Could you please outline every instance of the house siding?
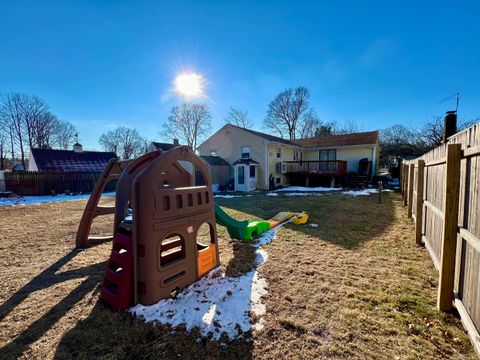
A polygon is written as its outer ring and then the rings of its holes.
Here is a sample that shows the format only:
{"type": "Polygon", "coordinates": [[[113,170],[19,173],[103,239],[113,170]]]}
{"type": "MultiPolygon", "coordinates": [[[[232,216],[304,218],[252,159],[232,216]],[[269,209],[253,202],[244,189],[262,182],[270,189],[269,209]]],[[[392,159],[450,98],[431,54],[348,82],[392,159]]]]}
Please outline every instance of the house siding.
{"type": "MultiPolygon", "coordinates": [[[[285,144],[280,141],[276,141],[271,139],[267,139],[243,129],[230,125],[226,125],[199,146],[198,151],[200,155],[210,155],[214,153],[224,159],[230,164],[241,158],[241,148],[248,145],[251,149],[251,158],[258,162],[257,181],[257,189],[267,190],[269,186],[269,177],[271,173],[275,179],[275,185],[289,185],[287,177],[279,171],[277,171],[277,163],[281,162],[294,160],[294,151],[297,150],[303,153],[303,160],[308,161],[319,161],[319,148],[303,148],[299,146],[285,144]],[[277,153],[280,148],[281,153],[281,157],[277,159],[277,153]]],[[[347,161],[347,172],[358,172],[359,159],[366,158],[374,164],[373,173],[375,176],[378,165],[379,148],[378,144],[344,146],[334,146],[320,149],[337,149],[337,160],[342,160],[347,161]]]]}
{"type": "MultiPolygon", "coordinates": [[[[359,160],[363,158],[368,158],[369,161],[373,161],[373,150],[375,147],[377,148],[375,168],[378,166],[378,144],[374,145],[359,146],[341,147],[336,147],[326,148],[323,150],[332,149],[336,149],[336,159],[339,160],[347,161],[347,172],[357,172],[358,170],[359,160]]],[[[319,149],[312,149],[304,151],[304,160],[317,161],[319,160],[319,149]]],[[[374,173],[376,173],[376,168],[374,169],[374,173]]]]}
{"type": "Polygon", "coordinates": [[[265,149],[269,141],[236,127],[226,125],[203,143],[198,148],[199,155],[210,155],[214,153],[227,161],[231,165],[241,157],[241,148],[249,146],[251,150],[251,158],[258,163],[257,180],[257,189],[268,189],[268,179],[265,178],[265,168],[266,164],[265,149]]]}

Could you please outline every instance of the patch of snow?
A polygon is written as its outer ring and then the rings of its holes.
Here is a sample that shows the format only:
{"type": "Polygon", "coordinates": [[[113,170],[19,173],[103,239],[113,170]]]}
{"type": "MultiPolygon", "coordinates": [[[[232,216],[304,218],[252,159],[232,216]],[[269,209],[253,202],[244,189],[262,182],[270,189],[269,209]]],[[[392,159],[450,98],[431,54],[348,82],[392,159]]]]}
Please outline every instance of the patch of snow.
{"type": "Polygon", "coordinates": [[[294,193],[286,193],[285,196],[319,196],[324,194],[310,193],[306,193],[304,192],[298,193],[292,192],[294,193]]]}
{"type": "Polygon", "coordinates": [[[214,195],[214,198],[223,198],[228,199],[240,197],[244,197],[241,195],[214,195]]]}
{"type": "MultiPolygon", "coordinates": [[[[355,190],[345,191],[341,193],[345,195],[356,196],[365,196],[378,193],[378,189],[372,188],[368,188],[368,189],[359,190],[355,190]]],[[[382,192],[391,192],[394,190],[388,189],[383,189],[382,192]]]]}
{"type": "Polygon", "coordinates": [[[314,223],[309,223],[309,226],[317,228],[315,227],[319,227],[319,225],[314,223]]]}
{"type": "Polygon", "coordinates": [[[280,195],[278,193],[270,192],[265,195],[268,196],[274,197],[280,195]]]}
{"type": "Polygon", "coordinates": [[[355,190],[345,191],[341,193],[345,195],[356,196],[366,196],[371,194],[378,193],[378,190],[376,189],[371,188],[369,189],[357,190],[355,190]]]}
{"type": "Polygon", "coordinates": [[[292,192],[323,192],[338,191],[342,190],[341,188],[321,187],[304,187],[294,186],[290,186],[285,188],[274,190],[277,192],[281,192],[285,191],[292,192]]]}
{"type": "Polygon", "coordinates": [[[147,306],[139,304],[133,307],[129,311],[138,316],[143,317],[146,322],[158,322],[170,325],[174,328],[184,323],[188,332],[196,327],[200,329],[202,336],[206,336],[211,332],[213,339],[218,340],[223,332],[232,339],[241,335],[238,328],[243,332],[247,332],[252,328],[250,312],[260,316],[266,313],[265,305],[261,302],[261,297],[267,294],[267,284],[265,279],[259,278],[258,272],[254,270],[238,277],[227,277],[222,271],[218,270],[210,273],[183,291],[174,299],[164,299],[153,305],[147,306]]]}
{"type": "MultiPolygon", "coordinates": [[[[60,194],[56,196],[44,195],[46,196],[34,196],[12,197],[0,198],[0,206],[30,205],[34,204],[47,203],[62,201],[70,201],[86,199],[90,198],[90,194],[68,195],[64,194],[60,194]]],[[[102,196],[115,196],[115,192],[109,192],[107,193],[103,193],[102,196]]]]}
{"type": "MultiPolygon", "coordinates": [[[[264,320],[260,317],[266,313],[266,308],[262,301],[262,297],[267,294],[267,281],[259,276],[258,271],[254,270],[237,277],[229,277],[221,270],[217,269],[179,293],[175,299],[164,299],[155,304],[149,306],[137,305],[129,309],[131,313],[141,317],[147,322],[156,322],[168,324],[174,327],[184,324],[188,332],[198,327],[202,336],[207,336],[211,334],[213,339],[218,340],[223,332],[231,339],[241,336],[243,332],[252,330],[259,331],[264,327],[264,320]],[[252,322],[252,313],[259,320],[255,323],[252,322]]],[[[261,247],[275,239],[277,231],[284,223],[264,233],[253,246],[257,247],[256,254],[257,265],[263,264],[268,258],[267,252],[261,247]]]]}

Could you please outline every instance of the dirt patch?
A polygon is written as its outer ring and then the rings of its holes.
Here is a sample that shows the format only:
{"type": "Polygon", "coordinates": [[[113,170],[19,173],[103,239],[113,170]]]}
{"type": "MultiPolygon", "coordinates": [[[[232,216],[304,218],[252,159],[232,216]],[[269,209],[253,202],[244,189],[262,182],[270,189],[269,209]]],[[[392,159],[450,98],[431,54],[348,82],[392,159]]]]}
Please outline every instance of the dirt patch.
{"type": "MultiPolygon", "coordinates": [[[[269,293],[264,300],[267,308],[264,330],[234,341],[199,339],[196,333],[187,333],[181,328],[173,329],[163,325],[149,325],[126,314],[114,314],[98,300],[98,290],[110,250],[110,243],[79,252],[74,249],[74,239],[85,201],[79,201],[1,208],[0,259],[0,358],[170,358],[177,357],[196,359],[215,358],[241,359],[302,358],[476,358],[459,320],[453,316],[439,313],[435,310],[437,274],[425,250],[415,246],[413,226],[404,216],[404,209],[394,194],[386,195],[383,205],[377,204],[375,196],[353,198],[340,195],[308,196],[293,200],[282,195],[272,198],[259,194],[248,198],[216,199],[230,214],[239,218],[267,218],[282,210],[309,211],[311,222],[319,224],[317,228],[289,225],[280,230],[276,240],[264,247],[270,258],[259,270],[268,281],[269,293]]],[[[247,272],[255,266],[255,255],[248,243],[230,240],[224,228],[218,226],[221,266],[231,277],[247,272]]],[[[111,229],[111,217],[97,218],[94,228],[96,234],[108,233],[111,229]]]]}

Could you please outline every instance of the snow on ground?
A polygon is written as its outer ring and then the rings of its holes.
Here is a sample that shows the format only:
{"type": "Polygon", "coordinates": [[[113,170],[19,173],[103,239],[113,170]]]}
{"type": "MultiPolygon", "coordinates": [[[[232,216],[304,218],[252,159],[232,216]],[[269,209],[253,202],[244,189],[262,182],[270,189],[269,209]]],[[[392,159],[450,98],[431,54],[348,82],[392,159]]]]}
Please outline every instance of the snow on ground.
{"type": "MultiPolygon", "coordinates": [[[[267,281],[259,276],[258,271],[254,270],[237,277],[227,277],[223,271],[218,269],[182,291],[175,299],[164,299],[155,304],[148,306],[138,304],[128,310],[137,316],[143,317],[146,322],[158,322],[170,325],[174,328],[184,323],[188,332],[197,327],[199,327],[202,337],[212,333],[212,338],[218,340],[223,332],[231,339],[241,336],[243,332],[263,329],[264,320],[260,317],[266,313],[266,308],[262,301],[262,296],[267,295],[267,281]],[[260,320],[253,324],[251,314],[260,320]]],[[[275,239],[277,230],[284,224],[268,231],[260,237],[255,245],[258,265],[262,264],[267,260],[268,254],[261,247],[275,239]]]]}
{"type": "Polygon", "coordinates": [[[287,187],[275,190],[277,192],[282,192],[286,191],[291,192],[321,192],[338,191],[342,190],[341,188],[321,187],[305,187],[293,186],[289,186],[287,187]]]}
{"type": "MultiPolygon", "coordinates": [[[[359,190],[355,190],[345,191],[341,193],[345,195],[356,196],[366,196],[372,194],[378,193],[378,189],[373,188],[369,188],[367,189],[359,190]]],[[[382,192],[392,192],[392,190],[388,189],[383,189],[382,192]]]]}
{"type": "MultiPolygon", "coordinates": [[[[30,205],[33,204],[46,203],[62,201],[69,201],[87,199],[90,197],[90,194],[68,195],[64,194],[60,194],[56,196],[45,195],[47,196],[32,196],[14,197],[10,197],[0,198],[0,206],[30,205]]],[[[102,196],[115,196],[115,192],[109,192],[107,193],[103,193],[102,196]]]]}
{"type": "Polygon", "coordinates": [[[292,193],[285,193],[285,196],[320,196],[324,194],[310,193],[302,192],[298,193],[294,192],[292,193]]]}
{"type": "Polygon", "coordinates": [[[229,199],[233,198],[244,197],[241,195],[214,195],[214,198],[222,198],[229,199]]]}
{"type": "Polygon", "coordinates": [[[267,196],[274,197],[280,195],[278,193],[270,192],[265,195],[267,196]]]}

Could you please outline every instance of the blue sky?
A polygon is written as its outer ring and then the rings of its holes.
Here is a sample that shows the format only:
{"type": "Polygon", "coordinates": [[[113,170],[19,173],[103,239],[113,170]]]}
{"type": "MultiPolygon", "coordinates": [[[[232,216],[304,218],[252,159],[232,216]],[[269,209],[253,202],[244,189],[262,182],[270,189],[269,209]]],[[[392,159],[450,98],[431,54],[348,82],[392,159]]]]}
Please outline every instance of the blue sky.
{"type": "Polygon", "coordinates": [[[208,80],[205,100],[211,108],[214,131],[222,126],[228,109],[231,105],[247,109],[259,130],[269,102],[278,93],[287,87],[306,86],[311,90],[311,102],[324,121],[354,121],[365,130],[384,128],[397,123],[418,127],[434,114],[441,114],[454,107],[454,100],[432,105],[458,91],[461,95],[459,117],[469,119],[480,117],[480,29],[478,25],[480,2],[374,1],[255,1],[251,2],[189,1],[10,1],[0,0],[0,92],[22,92],[41,96],[59,117],[71,121],[79,130],[81,142],[89,149],[99,148],[98,139],[102,133],[119,125],[134,127],[150,139],[160,139],[159,132],[172,107],[182,100],[171,94],[172,81],[182,70],[195,70],[208,80]]]}

